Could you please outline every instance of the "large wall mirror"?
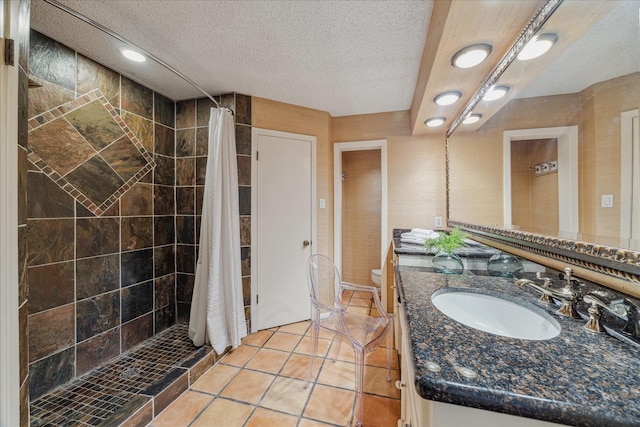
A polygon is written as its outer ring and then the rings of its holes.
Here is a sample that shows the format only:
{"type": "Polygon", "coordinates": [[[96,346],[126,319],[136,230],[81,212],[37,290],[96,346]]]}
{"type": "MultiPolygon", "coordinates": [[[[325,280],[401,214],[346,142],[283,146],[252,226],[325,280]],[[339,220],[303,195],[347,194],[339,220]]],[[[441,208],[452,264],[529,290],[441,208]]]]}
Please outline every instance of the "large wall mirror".
{"type": "Polygon", "coordinates": [[[557,42],[546,55],[526,61],[514,59],[492,84],[509,87],[506,96],[496,101],[477,100],[471,112],[483,116],[477,123],[457,126],[448,139],[449,217],[453,222],[578,241],[631,250],[623,253],[640,251],[640,146],[638,140],[638,111],[640,107],[640,0],[604,1],[578,1],[564,0],[535,34],[553,35],[557,42]]]}

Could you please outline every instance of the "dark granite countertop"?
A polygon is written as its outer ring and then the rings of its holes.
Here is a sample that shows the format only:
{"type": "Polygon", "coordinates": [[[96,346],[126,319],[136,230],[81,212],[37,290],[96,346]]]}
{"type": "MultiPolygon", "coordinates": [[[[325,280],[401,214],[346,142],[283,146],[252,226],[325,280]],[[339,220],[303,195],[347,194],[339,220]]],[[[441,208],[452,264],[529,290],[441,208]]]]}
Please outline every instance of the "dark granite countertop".
{"type": "Polygon", "coordinates": [[[445,316],[431,302],[432,292],[444,288],[481,288],[514,297],[549,311],[554,310],[537,302],[538,295],[532,289],[516,287],[513,279],[482,276],[437,274],[424,267],[395,266],[399,296],[405,309],[409,340],[413,355],[402,355],[413,358],[415,369],[415,383],[419,394],[426,399],[484,409],[569,425],[594,427],[611,426],[640,426],[640,350],[605,334],[594,334],[583,329],[584,319],[570,319],[553,315],[563,329],[557,337],[543,341],[528,341],[494,335],[468,327],[445,316]],[[477,375],[473,378],[467,378],[462,368],[467,368],[477,375]],[[432,369],[436,363],[441,370],[432,369]]]}
{"type": "MultiPolygon", "coordinates": [[[[401,229],[393,229],[393,241],[394,253],[401,255],[435,255],[435,252],[427,252],[423,245],[411,244],[401,242],[401,233],[410,231],[411,230],[401,229]]],[[[500,251],[496,249],[477,242],[472,243],[474,244],[457,249],[455,253],[462,257],[489,258],[500,251]]]]}

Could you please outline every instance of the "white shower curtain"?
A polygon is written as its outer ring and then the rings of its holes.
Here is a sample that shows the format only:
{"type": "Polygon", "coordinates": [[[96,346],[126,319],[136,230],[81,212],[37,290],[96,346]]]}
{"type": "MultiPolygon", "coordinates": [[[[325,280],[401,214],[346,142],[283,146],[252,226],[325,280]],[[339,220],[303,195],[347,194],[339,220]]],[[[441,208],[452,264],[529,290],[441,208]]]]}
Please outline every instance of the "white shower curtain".
{"type": "Polygon", "coordinates": [[[208,154],[201,223],[199,253],[192,300],[189,329],[189,336],[197,347],[209,342],[219,355],[229,346],[236,348],[247,334],[243,300],[240,251],[239,211],[237,169],[235,142],[235,126],[231,112],[223,108],[212,108],[209,123],[209,133],[208,154]]]}

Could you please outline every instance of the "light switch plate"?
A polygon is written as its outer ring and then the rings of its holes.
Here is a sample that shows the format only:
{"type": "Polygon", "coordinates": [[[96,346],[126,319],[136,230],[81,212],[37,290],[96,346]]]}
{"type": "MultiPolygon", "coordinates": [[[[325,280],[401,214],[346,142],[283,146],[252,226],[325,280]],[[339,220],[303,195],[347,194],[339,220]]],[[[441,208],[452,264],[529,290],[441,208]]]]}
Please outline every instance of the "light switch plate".
{"type": "Polygon", "coordinates": [[[602,195],[601,198],[601,207],[605,208],[609,208],[613,207],[613,195],[602,195]]]}
{"type": "Polygon", "coordinates": [[[442,227],[442,217],[435,217],[434,227],[442,227]]]}

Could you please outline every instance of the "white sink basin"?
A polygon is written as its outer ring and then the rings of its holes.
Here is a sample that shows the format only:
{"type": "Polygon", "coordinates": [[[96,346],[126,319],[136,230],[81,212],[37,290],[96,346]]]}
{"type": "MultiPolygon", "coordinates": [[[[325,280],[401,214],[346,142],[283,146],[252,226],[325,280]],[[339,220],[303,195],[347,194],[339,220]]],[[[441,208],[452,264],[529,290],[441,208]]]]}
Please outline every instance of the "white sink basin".
{"type": "Polygon", "coordinates": [[[447,288],[432,293],[432,303],[443,313],[454,320],[473,328],[496,335],[527,340],[545,340],[557,336],[561,330],[559,323],[545,311],[535,306],[524,302],[517,303],[498,293],[486,291],[476,292],[467,289],[453,288],[447,288]]]}

